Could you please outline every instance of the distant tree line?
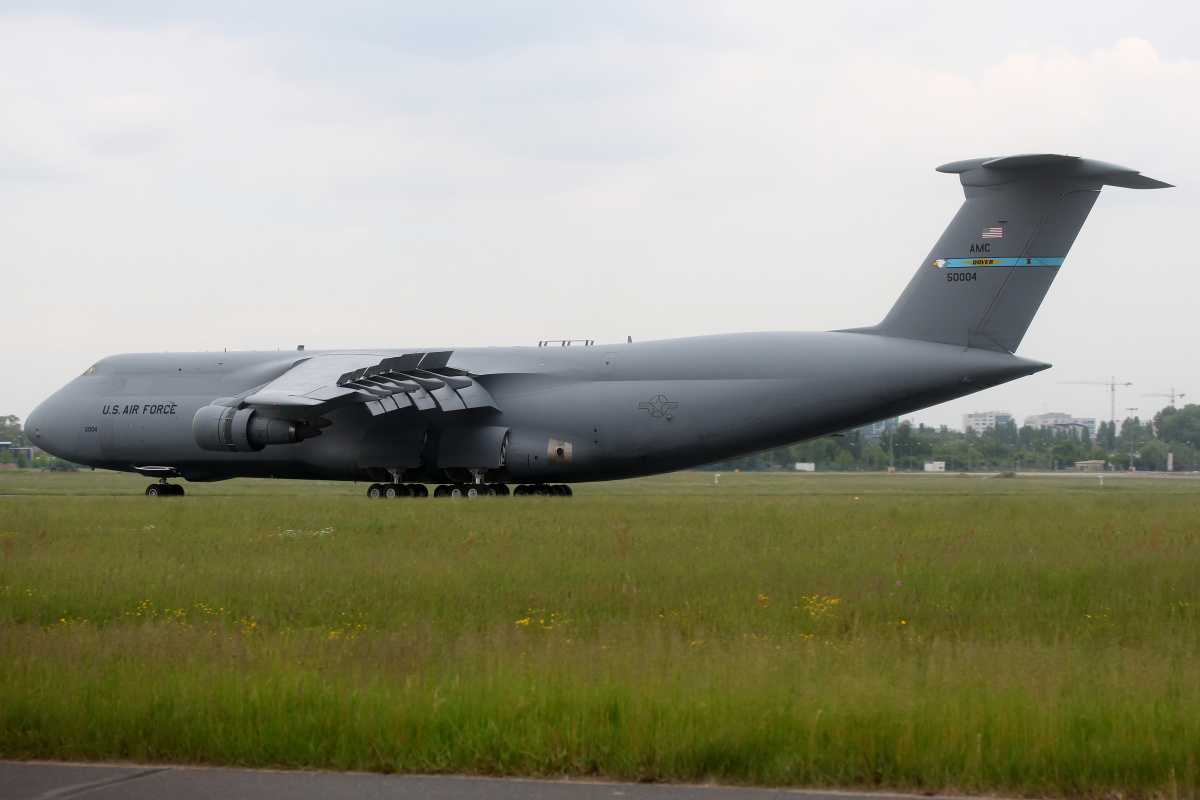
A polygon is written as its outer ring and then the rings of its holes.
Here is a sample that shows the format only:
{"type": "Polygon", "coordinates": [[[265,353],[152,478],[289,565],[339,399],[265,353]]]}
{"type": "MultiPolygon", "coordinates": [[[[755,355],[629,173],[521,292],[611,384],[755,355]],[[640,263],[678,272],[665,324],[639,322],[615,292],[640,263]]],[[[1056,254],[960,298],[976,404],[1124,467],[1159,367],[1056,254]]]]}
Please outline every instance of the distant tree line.
{"type": "Polygon", "coordinates": [[[1150,471],[1166,470],[1168,452],[1174,455],[1174,470],[1195,470],[1200,462],[1200,405],[1189,405],[1179,408],[1167,406],[1146,423],[1133,416],[1115,424],[1101,421],[1094,438],[1076,429],[1018,427],[1012,422],[978,434],[903,422],[875,440],[856,430],[837,436],[821,438],[766,453],[705,467],[714,471],[744,471],[793,470],[795,462],[815,463],[817,471],[885,471],[892,466],[898,471],[922,471],[925,461],[945,461],[946,471],[1053,470],[1075,469],[1075,462],[1090,460],[1104,461],[1116,470],[1128,470],[1131,459],[1135,469],[1150,471]]]}
{"type": "Polygon", "coordinates": [[[24,435],[19,416],[9,415],[7,416],[0,416],[0,441],[12,442],[16,446],[28,446],[28,442],[24,435]]]}

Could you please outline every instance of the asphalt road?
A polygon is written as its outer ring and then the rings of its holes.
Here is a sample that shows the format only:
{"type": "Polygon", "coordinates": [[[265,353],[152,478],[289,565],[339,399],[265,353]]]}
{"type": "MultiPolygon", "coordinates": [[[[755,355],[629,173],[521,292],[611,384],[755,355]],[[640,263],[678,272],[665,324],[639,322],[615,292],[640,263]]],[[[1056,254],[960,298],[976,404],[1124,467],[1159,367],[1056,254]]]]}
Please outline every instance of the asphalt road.
{"type": "Polygon", "coordinates": [[[306,772],[124,765],[71,764],[36,762],[0,762],[0,800],[56,800],[68,798],[139,800],[198,800],[202,798],[273,800],[374,800],[378,798],[410,798],[414,800],[594,800],[619,797],[635,800],[766,800],[784,797],[812,800],[880,800],[884,798],[916,798],[912,795],[866,794],[803,790],[779,790],[733,787],[428,776],[383,775],[359,773],[306,772]]]}

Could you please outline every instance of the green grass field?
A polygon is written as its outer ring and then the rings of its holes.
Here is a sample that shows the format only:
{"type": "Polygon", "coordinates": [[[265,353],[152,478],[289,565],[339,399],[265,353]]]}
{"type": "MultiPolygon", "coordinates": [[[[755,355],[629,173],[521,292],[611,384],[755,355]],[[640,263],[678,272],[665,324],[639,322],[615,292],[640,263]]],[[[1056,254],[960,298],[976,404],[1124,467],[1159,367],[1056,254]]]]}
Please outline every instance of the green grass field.
{"type": "Polygon", "coordinates": [[[723,782],[1061,796],[1200,798],[1200,481],[1168,478],[996,478],[908,475],[763,475],[694,473],[577,488],[576,498],[368,501],[362,485],[243,481],[189,486],[186,499],[141,498],[146,479],[107,473],[52,474],[0,472],[0,493],[44,496],[0,497],[0,757],[114,759],[265,766],[723,782]]]}

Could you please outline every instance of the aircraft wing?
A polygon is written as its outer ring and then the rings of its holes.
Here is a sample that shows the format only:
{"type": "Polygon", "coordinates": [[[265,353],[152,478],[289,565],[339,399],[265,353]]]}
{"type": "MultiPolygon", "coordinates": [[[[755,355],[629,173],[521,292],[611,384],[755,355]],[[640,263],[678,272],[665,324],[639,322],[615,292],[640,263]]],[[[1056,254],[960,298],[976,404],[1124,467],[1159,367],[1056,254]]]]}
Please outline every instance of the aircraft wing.
{"type": "Polygon", "coordinates": [[[411,407],[421,410],[435,409],[447,412],[486,407],[499,408],[485,388],[479,384],[473,374],[447,366],[453,351],[411,353],[390,357],[360,353],[333,353],[318,355],[297,364],[279,377],[239,399],[241,405],[278,413],[297,414],[304,418],[312,418],[343,404],[360,402],[374,416],[411,407]]]}

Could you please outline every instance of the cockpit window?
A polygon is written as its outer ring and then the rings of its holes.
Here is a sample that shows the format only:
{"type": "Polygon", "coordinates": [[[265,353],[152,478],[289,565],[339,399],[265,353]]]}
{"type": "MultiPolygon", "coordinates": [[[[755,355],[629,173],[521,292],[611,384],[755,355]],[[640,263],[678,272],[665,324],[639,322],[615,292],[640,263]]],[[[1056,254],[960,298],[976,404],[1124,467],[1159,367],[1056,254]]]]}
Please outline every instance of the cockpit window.
{"type": "Polygon", "coordinates": [[[98,370],[98,365],[93,365],[87,369],[82,375],[87,376],[95,375],[98,370]]]}

